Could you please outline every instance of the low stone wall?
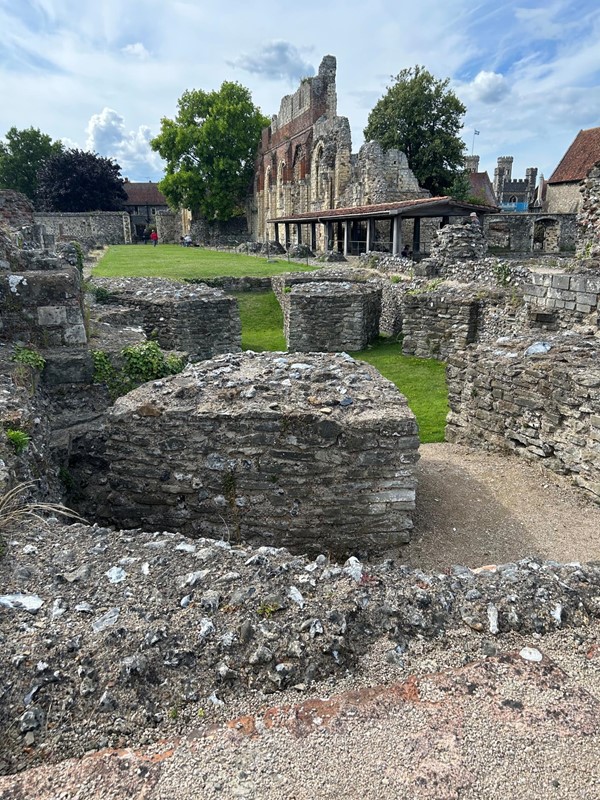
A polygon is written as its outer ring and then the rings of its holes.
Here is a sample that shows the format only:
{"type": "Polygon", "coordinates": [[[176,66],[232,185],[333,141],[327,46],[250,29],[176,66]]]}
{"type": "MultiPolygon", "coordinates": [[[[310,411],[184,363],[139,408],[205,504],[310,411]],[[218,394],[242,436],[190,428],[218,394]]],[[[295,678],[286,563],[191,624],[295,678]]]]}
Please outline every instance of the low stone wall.
{"type": "Polygon", "coordinates": [[[87,342],[83,311],[83,297],[80,274],[77,269],[70,267],[59,271],[25,271],[17,273],[0,274],[0,337],[6,340],[19,340],[42,348],[49,347],[81,345],[87,342]]]}
{"type": "Polygon", "coordinates": [[[94,278],[94,284],[107,290],[113,302],[130,310],[123,318],[124,324],[140,324],[148,338],[156,339],[161,348],[186,352],[192,361],[210,358],[217,354],[239,352],[241,348],[241,325],[237,301],[217,289],[212,289],[203,284],[195,285],[162,279],[110,279],[94,278]]]}
{"type": "Polygon", "coordinates": [[[361,350],[378,337],[381,308],[381,290],[375,285],[344,282],[337,283],[317,282],[296,284],[285,296],[285,301],[288,306],[285,333],[288,351],[323,352],[356,351],[361,350]]]}
{"type": "Polygon", "coordinates": [[[467,345],[475,341],[477,333],[478,302],[474,294],[445,287],[443,291],[438,292],[432,291],[416,294],[405,293],[402,306],[403,332],[402,352],[406,355],[445,360],[456,351],[464,350],[467,345]]]}
{"type": "Polygon", "coordinates": [[[34,212],[34,218],[35,222],[44,226],[46,233],[52,235],[57,242],[62,241],[77,240],[88,246],[119,244],[131,244],[131,228],[129,215],[125,212],[98,212],[78,213],[34,212]]]}
{"type": "Polygon", "coordinates": [[[108,416],[109,495],[100,515],[125,527],[180,531],[188,535],[289,547],[298,552],[355,552],[366,549],[380,551],[409,539],[415,500],[414,464],[418,458],[417,424],[403,396],[372,367],[343,355],[304,354],[301,359],[276,353],[226,355],[187,368],[182,374],[143,386],[118,399],[108,416]]]}
{"type": "Polygon", "coordinates": [[[530,213],[503,213],[486,215],[483,228],[490,250],[526,254],[534,252],[545,253],[574,253],[576,238],[576,214],[530,213]]]}
{"type": "Polygon", "coordinates": [[[524,298],[531,308],[532,317],[540,314],[548,316],[547,322],[555,321],[559,327],[570,327],[585,321],[590,314],[597,311],[600,292],[600,269],[594,273],[532,273],[531,282],[524,285],[524,298]]]}
{"type": "Polygon", "coordinates": [[[446,431],[446,441],[512,451],[531,460],[540,460],[546,467],[566,475],[600,502],[600,342],[593,337],[587,338],[569,332],[546,337],[542,343],[531,336],[516,337],[470,348],[466,353],[457,353],[449,358],[447,373],[450,409],[446,431]]]}

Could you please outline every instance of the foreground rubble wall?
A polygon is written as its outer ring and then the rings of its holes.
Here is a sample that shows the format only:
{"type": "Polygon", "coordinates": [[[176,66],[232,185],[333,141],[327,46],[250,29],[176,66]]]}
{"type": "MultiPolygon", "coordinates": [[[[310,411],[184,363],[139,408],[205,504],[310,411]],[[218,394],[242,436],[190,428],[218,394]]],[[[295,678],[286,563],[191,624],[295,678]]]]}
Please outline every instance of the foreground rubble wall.
{"type": "Polygon", "coordinates": [[[571,477],[574,483],[588,491],[594,498],[600,500],[600,345],[597,339],[583,337],[570,332],[547,337],[541,342],[526,336],[500,340],[455,354],[449,359],[447,372],[450,410],[446,432],[446,441],[513,451],[531,460],[540,460],[546,467],[571,477]]]}
{"type": "Polygon", "coordinates": [[[111,464],[108,500],[99,515],[122,526],[140,526],[181,531],[187,535],[246,540],[312,552],[378,550],[409,540],[415,497],[414,465],[418,458],[417,424],[403,396],[374,369],[347,356],[306,354],[301,358],[274,353],[221,356],[188,368],[178,376],[141,387],[118,400],[108,416],[107,458],[111,464]]]}

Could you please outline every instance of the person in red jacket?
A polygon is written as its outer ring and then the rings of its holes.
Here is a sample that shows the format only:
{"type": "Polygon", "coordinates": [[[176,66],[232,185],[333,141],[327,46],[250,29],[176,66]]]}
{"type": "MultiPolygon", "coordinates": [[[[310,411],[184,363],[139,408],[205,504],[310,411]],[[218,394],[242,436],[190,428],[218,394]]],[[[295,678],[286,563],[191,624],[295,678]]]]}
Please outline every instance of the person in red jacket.
{"type": "Polygon", "coordinates": [[[154,247],[156,247],[156,246],[158,242],[158,236],[157,231],[153,229],[150,234],[150,238],[154,247]]]}

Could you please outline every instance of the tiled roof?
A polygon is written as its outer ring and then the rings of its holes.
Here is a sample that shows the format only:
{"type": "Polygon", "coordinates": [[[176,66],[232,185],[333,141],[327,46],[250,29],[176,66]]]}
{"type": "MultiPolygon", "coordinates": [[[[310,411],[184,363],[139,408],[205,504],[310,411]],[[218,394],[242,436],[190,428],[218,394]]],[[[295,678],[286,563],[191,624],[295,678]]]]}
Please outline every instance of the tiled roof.
{"type": "Polygon", "coordinates": [[[459,215],[466,211],[473,211],[490,212],[498,209],[484,205],[472,204],[462,201],[455,200],[447,195],[439,197],[428,197],[363,206],[339,208],[308,212],[268,219],[267,222],[296,222],[326,220],[337,218],[343,219],[372,217],[376,218],[390,216],[395,212],[409,216],[414,211],[417,216],[441,216],[447,214],[459,215]]]}
{"type": "Polygon", "coordinates": [[[123,186],[127,196],[127,200],[125,205],[135,205],[168,206],[167,201],[163,194],[159,191],[156,183],[150,182],[139,183],[126,181],[123,186]]]}
{"type": "Polygon", "coordinates": [[[497,200],[489,177],[487,172],[472,172],[466,174],[470,183],[472,195],[479,198],[489,204],[497,207],[497,200]]]}
{"type": "Polygon", "coordinates": [[[549,184],[580,181],[584,179],[589,171],[600,159],[600,127],[580,131],[551,176],[548,181],[549,184]]]}

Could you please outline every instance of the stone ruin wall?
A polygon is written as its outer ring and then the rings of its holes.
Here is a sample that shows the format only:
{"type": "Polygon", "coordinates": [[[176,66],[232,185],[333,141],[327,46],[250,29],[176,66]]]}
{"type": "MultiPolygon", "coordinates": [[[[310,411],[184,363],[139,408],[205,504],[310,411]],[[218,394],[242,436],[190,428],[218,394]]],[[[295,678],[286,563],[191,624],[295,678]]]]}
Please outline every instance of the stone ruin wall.
{"type": "Polygon", "coordinates": [[[466,346],[476,340],[478,316],[478,301],[470,295],[446,289],[439,293],[427,292],[415,295],[407,294],[403,297],[402,310],[402,321],[403,331],[402,350],[403,354],[425,358],[433,358],[445,360],[454,352],[464,350],[466,346]]]}
{"type": "Polygon", "coordinates": [[[585,323],[590,323],[598,327],[597,311],[600,294],[600,269],[596,269],[593,273],[532,273],[530,280],[524,287],[524,300],[530,307],[532,316],[537,317],[546,324],[554,323],[555,327],[568,328],[585,323]]]}
{"type": "Polygon", "coordinates": [[[469,223],[467,224],[448,224],[438,230],[432,243],[430,254],[430,259],[436,262],[439,268],[458,262],[479,260],[485,258],[487,251],[487,241],[481,229],[480,225],[469,223]]]}
{"type": "Polygon", "coordinates": [[[108,416],[109,493],[99,515],[122,527],[177,530],[187,535],[290,547],[297,552],[346,552],[367,549],[379,552],[409,539],[415,499],[414,465],[418,457],[417,424],[402,395],[372,367],[342,355],[245,353],[220,357],[187,368],[182,374],[143,386],[118,400],[108,416]]]}
{"type": "Polygon", "coordinates": [[[34,212],[34,219],[36,223],[43,225],[47,233],[53,236],[57,242],[75,240],[87,247],[91,247],[115,244],[131,244],[131,225],[129,215],[125,212],[98,212],[80,213],[34,212]]]}
{"type": "Polygon", "coordinates": [[[183,233],[181,213],[168,211],[157,211],[155,215],[155,221],[157,233],[159,238],[159,242],[164,243],[179,244],[183,233]]]}
{"type": "Polygon", "coordinates": [[[374,285],[346,282],[333,283],[321,282],[309,282],[295,285],[285,297],[288,308],[285,333],[288,351],[319,352],[361,351],[378,336],[381,310],[381,290],[374,285]]]}
{"type": "Polygon", "coordinates": [[[567,333],[548,336],[541,342],[529,335],[470,348],[449,358],[447,373],[450,409],[446,431],[446,441],[511,451],[531,460],[537,460],[556,472],[569,476],[576,485],[583,488],[600,502],[600,344],[597,339],[567,333]]]}
{"type": "Polygon", "coordinates": [[[582,195],[580,208],[577,218],[577,256],[584,258],[600,259],[600,161],[589,172],[580,189],[582,195]]]}
{"type": "Polygon", "coordinates": [[[496,252],[506,251],[517,254],[528,254],[533,253],[562,255],[571,255],[575,252],[576,235],[576,214],[526,213],[504,213],[486,215],[484,222],[484,232],[490,250],[496,252]]]}
{"type": "Polygon", "coordinates": [[[271,285],[274,292],[282,309],[284,320],[284,331],[289,330],[289,291],[299,284],[317,282],[343,283],[348,282],[354,283],[371,284],[377,287],[381,293],[381,310],[379,320],[379,333],[383,335],[397,335],[401,329],[401,311],[396,288],[389,280],[385,274],[379,274],[371,269],[362,269],[354,267],[335,266],[307,272],[287,273],[271,277],[271,285]]]}
{"type": "Polygon", "coordinates": [[[30,200],[23,194],[14,190],[0,189],[0,223],[10,229],[15,230],[33,225],[34,221],[33,213],[33,206],[30,200]]]}
{"type": "Polygon", "coordinates": [[[108,322],[119,322],[126,325],[140,325],[148,338],[156,340],[162,349],[186,352],[192,360],[206,359],[222,353],[241,351],[241,324],[237,299],[227,296],[219,289],[213,289],[203,284],[190,284],[164,279],[137,279],[94,279],[94,284],[107,290],[111,303],[116,303],[121,309],[108,306],[103,319],[108,322]]]}

